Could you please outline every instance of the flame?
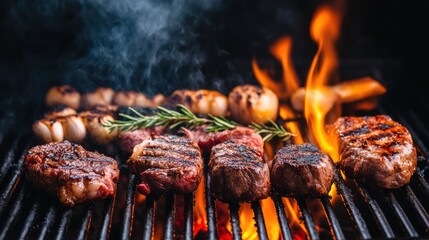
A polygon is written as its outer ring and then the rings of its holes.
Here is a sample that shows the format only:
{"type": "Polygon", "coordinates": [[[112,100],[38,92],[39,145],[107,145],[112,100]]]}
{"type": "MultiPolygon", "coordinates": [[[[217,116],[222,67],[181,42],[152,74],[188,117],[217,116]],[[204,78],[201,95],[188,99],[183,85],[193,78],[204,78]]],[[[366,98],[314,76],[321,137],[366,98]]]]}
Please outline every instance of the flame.
{"type": "Polygon", "coordinates": [[[312,62],[307,78],[305,102],[305,116],[312,139],[321,150],[330,155],[334,161],[338,161],[338,149],[334,141],[329,136],[325,129],[326,123],[326,117],[332,106],[338,102],[335,98],[331,101],[332,105],[326,103],[326,99],[335,95],[326,85],[333,79],[338,65],[338,60],[335,49],[335,43],[339,36],[342,15],[338,8],[331,6],[322,6],[316,11],[311,24],[310,30],[311,36],[318,44],[318,50],[312,62]]]}
{"type": "Polygon", "coordinates": [[[206,208],[206,204],[204,192],[204,185],[205,181],[204,176],[195,192],[195,205],[193,210],[194,216],[194,237],[201,231],[207,231],[207,221],[205,209],[206,208]]]}
{"type": "Polygon", "coordinates": [[[273,90],[277,94],[280,99],[285,100],[294,92],[299,88],[299,80],[296,73],[292,63],[291,57],[292,41],[291,37],[287,36],[281,38],[274,43],[271,48],[271,52],[274,57],[281,62],[282,67],[283,71],[283,82],[277,82],[271,78],[267,72],[259,68],[255,57],[252,62],[252,68],[256,78],[262,86],[273,90]]]}

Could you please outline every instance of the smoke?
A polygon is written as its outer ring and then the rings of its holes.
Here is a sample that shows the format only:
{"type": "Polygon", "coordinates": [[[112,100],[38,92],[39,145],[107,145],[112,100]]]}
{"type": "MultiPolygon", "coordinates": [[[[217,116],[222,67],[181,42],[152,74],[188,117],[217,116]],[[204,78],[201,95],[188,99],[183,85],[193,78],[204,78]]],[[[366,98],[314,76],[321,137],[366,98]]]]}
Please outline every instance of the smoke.
{"type": "MultiPolygon", "coordinates": [[[[24,70],[27,74],[21,78],[29,78],[30,84],[47,86],[62,83],[70,84],[81,90],[89,90],[101,85],[113,87],[117,89],[131,89],[138,90],[151,94],[158,92],[168,93],[176,88],[196,88],[220,86],[219,81],[207,81],[207,76],[204,72],[212,51],[218,56],[216,41],[204,41],[222,27],[213,19],[224,6],[223,0],[170,0],[166,1],[148,0],[101,0],[81,1],[77,0],[65,1],[50,0],[40,1],[4,1],[1,12],[3,16],[2,23],[1,49],[3,66],[13,66],[15,71],[24,70]],[[210,33],[204,29],[210,29],[210,33]]],[[[0,73],[11,69],[4,67],[0,73]]]]}

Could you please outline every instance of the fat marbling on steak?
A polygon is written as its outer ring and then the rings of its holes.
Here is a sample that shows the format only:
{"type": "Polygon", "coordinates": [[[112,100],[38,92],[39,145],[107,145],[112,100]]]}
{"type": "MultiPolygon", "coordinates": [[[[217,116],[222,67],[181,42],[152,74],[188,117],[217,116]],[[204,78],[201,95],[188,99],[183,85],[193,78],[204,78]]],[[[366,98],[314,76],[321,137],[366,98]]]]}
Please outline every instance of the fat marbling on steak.
{"type": "Polygon", "coordinates": [[[323,195],[327,195],[331,187],[334,174],[334,167],[332,161],[327,155],[323,153],[315,146],[309,143],[303,144],[289,144],[278,150],[271,164],[271,180],[274,191],[284,196],[299,197],[317,197],[323,195]]]}
{"type": "Polygon", "coordinates": [[[360,180],[369,184],[374,184],[380,187],[390,189],[397,188],[409,183],[412,176],[416,169],[417,159],[416,150],[413,144],[412,138],[408,130],[401,124],[393,120],[388,115],[377,115],[375,116],[352,117],[352,116],[339,118],[332,125],[328,126],[328,130],[339,142],[339,149],[340,159],[338,163],[339,167],[344,170],[346,176],[360,180]]]}
{"type": "Polygon", "coordinates": [[[61,203],[67,206],[73,206],[80,203],[92,200],[101,199],[115,195],[116,183],[119,177],[118,165],[116,160],[102,154],[85,150],[81,145],[76,144],[66,141],[62,143],[52,143],[36,146],[30,149],[24,156],[24,163],[27,179],[39,189],[47,191],[58,196],[61,203]]]}
{"type": "Polygon", "coordinates": [[[134,147],[133,153],[127,162],[127,164],[132,173],[140,175],[141,182],[137,187],[138,191],[145,195],[152,193],[159,195],[165,193],[188,193],[194,191],[198,186],[202,178],[203,170],[203,162],[199,148],[196,142],[187,137],[172,135],[164,135],[162,136],[157,136],[152,139],[146,140],[134,147]]]}
{"type": "Polygon", "coordinates": [[[225,202],[235,202],[254,201],[267,198],[270,192],[271,184],[268,164],[264,162],[262,156],[257,150],[242,143],[237,143],[230,141],[216,145],[212,148],[209,166],[209,173],[211,177],[211,188],[215,197],[225,202]]]}

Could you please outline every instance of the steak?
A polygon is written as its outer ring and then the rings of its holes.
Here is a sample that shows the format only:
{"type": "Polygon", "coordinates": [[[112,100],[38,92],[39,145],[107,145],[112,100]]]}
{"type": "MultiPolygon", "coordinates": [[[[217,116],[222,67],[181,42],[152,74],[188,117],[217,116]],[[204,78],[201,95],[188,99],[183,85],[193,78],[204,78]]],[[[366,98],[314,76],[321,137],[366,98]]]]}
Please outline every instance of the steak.
{"type": "Polygon", "coordinates": [[[133,152],[133,148],[137,145],[141,143],[145,140],[151,139],[152,137],[161,135],[164,131],[164,127],[159,126],[151,128],[134,130],[135,131],[123,132],[119,133],[118,138],[119,148],[125,153],[130,154],[133,152]]]}
{"type": "Polygon", "coordinates": [[[119,175],[118,165],[116,160],[96,152],[91,152],[86,150],[80,145],[66,141],[62,143],[52,143],[36,146],[27,151],[24,157],[24,163],[26,175],[29,181],[39,189],[44,190],[52,194],[56,194],[62,204],[71,207],[77,204],[93,200],[114,196],[119,175]]]}
{"type": "Polygon", "coordinates": [[[287,145],[279,150],[276,154],[272,162],[271,173],[271,180],[273,188],[273,191],[285,196],[298,197],[317,197],[328,194],[332,184],[334,173],[334,167],[330,158],[316,147],[308,142],[304,144],[295,145],[293,144],[287,145]]]}
{"type": "Polygon", "coordinates": [[[203,170],[203,162],[198,144],[188,137],[181,137],[174,135],[166,135],[164,136],[158,136],[153,139],[143,141],[140,145],[135,145],[132,156],[128,159],[127,164],[132,173],[140,175],[141,182],[137,186],[138,191],[145,195],[152,193],[159,195],[167,192],[174,193],[188,193],[194,191],[198,186],[202,178],[203,170]]]}
{"type": "Polygon", "coordinates": [[[211,186],[214,196],[224,202],[233,202],[254,201],[267,198],[270,192],[271,184],[268,164],[264,162],[260,153],[255,149],[241,143],[236,143],[231,141],[227,141],[213,147],[211,153],[209,165],[209,171],[211,178],[211,186]]]}
{"type": "Polygon", "coordinates": [[[188,136],[189,136],[196,141],[204,153],[210,154],[212,147],[216,145],[224,142],[229,140],[230,141],[238,143],[242,143],[246,145],[251,148],[255,149],[262,157],[264,144],[262,137],[251,129],[247,127],[238,126],[231,130],[224,130],[226,131],[207,133],[205,129],[207,126],[198,126],[186,131],[188,136]]]}
{"type": "Polygon", "coordinates": [[[327,128],[339,142],[339,148],[340,160],[338,164],[348,177],[354,178],[367,183],[390,189],[397,188],[409,183],[412,176],[416,169],[417,159],[416,150],[413,144],[412,138],[408,130],[403,126],[386,115],[379,115],[375,116],[353,117],[344,117],[340,118],[334,123],[327,128]]]}

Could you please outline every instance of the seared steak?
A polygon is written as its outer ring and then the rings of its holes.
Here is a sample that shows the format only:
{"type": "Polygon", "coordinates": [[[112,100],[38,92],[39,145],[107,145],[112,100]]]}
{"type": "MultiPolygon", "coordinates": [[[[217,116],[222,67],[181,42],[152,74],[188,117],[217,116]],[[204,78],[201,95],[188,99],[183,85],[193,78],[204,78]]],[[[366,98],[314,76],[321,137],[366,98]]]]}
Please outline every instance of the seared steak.
{"type": "Polygon", "coordinates": [[[96,152],[91,152],[86,150],[80,145],[66,141],[63,143],[52,143],[36,146],[32,148],[25,154],[24,163],[27,179],[38,188],[57,195],[61,203],[67,206],[73,206],[77,204],[91,200],[106,198],[115,194],[116,184],[119,177],[119,172],[116,160],[96,152]]]}
{"type": "Polygon", "coordinates": [[[241,143],[236,143],[228,141],[217,145],[212,148],[209,165],[211,178],[211,188],[215,197],[225,202],[232,202],[253,201],[263,199],[268,197],[271,188],[269,170],[268,164],[264,162],[260,153],[253,148],[241,143]]]}
{"type": "Polygon", "coordinates": [[[355,117],[342,117],[329,127],[329,131],[339,140],[339,146],[340,160],[338,164],[340,168],[344,170],[346,176],[357,179],[370,184],[374,184],[383,188],[397,188],[409,183],[411,177],[415,172],[417,161],[416,150],[413,145],[412,137],[406,128],[385,115],[379,115],[375,116],[355,117]]]}
{"type": "Polygon", "coordinates": [[[317,147],[309,143],[297,145],[290,144],[280,149],[276,154],[272,162],[271,173],[271,180],[274,191],[282,195],[296,197],[317,197],[323,195],[327,195],[331,187],[334,173],[334,167],[332,162],[328,156],[320,151],[317,147]]]}
{"type": "Polygon", "coordinates": [[[206,153],[210,153],[213,146],[226,141],[232,141],[238,143],[242,143],[256,150],[258,154],[262,156],[264,143],[261,136],[255,133],[252,129],[245,127],[238,126],[231,130],[227,130],[219,132],[207,133],[205,130],[206,126],[199,126],[187,131],[188,135],[197,142],[201,149],[206,153]]]}
{"type": "Polygon", "coordinates": [[[164,127],[159,126],[155,127],[146,129],[140,129],[132,131],[119,133],[118,137],[119,147],[123,152],[130,154],[133,152],[133,148],[137,145],[141,143],[145,140],[151,139],[152,137],[157,136],[162,134],[164,130],[164,127]]]}
{"type": "Polygon", "coordinates": [[[135,146],[132,156],[128,159],[127,164],[133,174],[140,174],[141,182],[137,187],[138,191],[145,195],[152,193],[158,194],[162,194],[166,192],[181,193],[186,193],[194,191],[198,186],[202,178],[203,168],[203,162],[198,145],[191,139],[187,137],[181,137],[173,135],[157,136],[152,140],[145,140],[140,144],[135,146]]]}

